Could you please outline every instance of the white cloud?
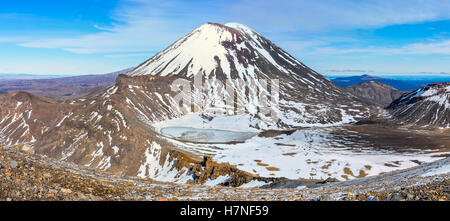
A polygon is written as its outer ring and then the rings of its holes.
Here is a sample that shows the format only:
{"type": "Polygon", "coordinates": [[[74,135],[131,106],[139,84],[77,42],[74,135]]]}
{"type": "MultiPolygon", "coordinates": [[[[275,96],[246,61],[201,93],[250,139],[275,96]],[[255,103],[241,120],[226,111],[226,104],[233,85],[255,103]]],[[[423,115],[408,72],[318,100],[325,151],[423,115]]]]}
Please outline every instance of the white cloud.
{"type": "Polygon", "coordinates": [[[338,29],[359,28],[377,28],[391,25],[402,24],[409,24],[446,19],[450,19],[450,1],[446,0],[397,0],[393,1],[379,0],[364,0],[366,1],[352,0],[341,1],[331,0],[314,1],[306,0],[280,0],[275,2],[270,0],[261,0],[257,1],[249,0],[245,0],[233,6],[232,5],[231,15],[238,19],[254,25],[260,28],[269,27],[274,30],[302,31],[306,32],[311,31],[320,31],[320,32],[338,29]]]}
{"type": "Polygon", "coordinates": [[[373,70],[369,70],[353,69],[332,69],[328,70],[325,71],[329,72],[339,72],[337,73],[341,72],[348,73],[348,72],[355,73],[361,73],[374,72],[373,70]]]}
{"type": "Polygon", "coordinates": [[[200,15],[195,12],[176,14],[183,8],[190,10],[195,4],[175,5],[170,2],[161,0],[155,1],[147,1],[127,0],[114,12],[112,17],[116,21],[109,27],[95,26],[100,32],[67,38],[49,38],[23,42],[19,46],[39,48],[50,48],[61,49],[75,53],[103,53],[126,52],[140,52],[160,50],[167,46],[172,42],[181,37],[195,27],[195,21],[200,15]]]}
{"type": "MultiPolygon", "coordinates": [[[[359,1],[353,0],[347,1],[325,0],[321,1],[299,0],[280,0],[275,2],[267,0],[252,1],[248,0],[226,1],[194,1],[182,2],[174,0],[124,0],[112,14],[112,18],[116,21],[109,27],[95,26],[99,32],[68,38],[46,38],[29,41],[25,41],[19,45],[26,47],[62,49],[74,53],[116,53],[121,52],[138,53],[161,50],[194,28],[206,22],[211,21],[223,22],[234,21],[246,24],[264,34],[277,32],[284,39],[292,32],[300,33],[307,32],[321,32],[336,29],[374,28],[397,24],[414,23],[444,19],[450,19],[450,2],[446,0],[401,0],[395,1],[375,0],[359,1]]],[[[324,46],[322,40],[310,40],[302,43],[296,40],[281,42],[281,46],[292,46],[295,54],[308,50],[316,46],[324,46]]],[[[328,53],[339,53],[372,52],[380,50],[376,48],[343,50],[334,48],[320,47],[315,52],[328,53]]],[[[419,45],[410,45],[412,52],[424,46],[419,45]]],[[[443,52],[443,49],[435,48],[434,52],[443,52]]],[[[405,52],[409,49],[405,48],[405,52]]]]}
{"type": "Polygon", "coordinates": [[[155,54],[155,52],[151,53],[132,53],[116,54],[111,54],[105,55],[105,57],[110,58],[118,58],[135,57],[145,57],[147,58],[155,54]]]}
{"type": "Polygon", "coordinates": [[[168,41],[176,39],[179,35],[177,32],[177,25],[169,21],[162,20],[157,18],[149,18],[148,20],[142,21],[132,20],[134,21],[127,21],[127,23],[114,26],[110,31],[102,31],[102,32],[69,38],[65,38],[43,39],[31,41],[19,44],[19,46],[41,48],[56,48],[63,49],[70,52],[77,53],[107,53],[112,52],[143,51],[148,51],[156,48],[160,48],[163,45],[167,45],[168,41]]]}
{"type": "Polygon", "coordinates": [[[74,59],[59,59],[57,58],[50,60],[43,58],[37,58],[33,59],[24,59],[20,60],[12,59],[0,60],[0,73],[16,73],[39,74],[50,74],[54,75],[73,74],[73,75],[90,74],[106,73],[124,69],[120,64],[115,65],[107,64],[103,62],[95,61],[89,61],[74,59]]]}
{"type": "Polygon", "coordinates": [[[363,53],[367,54],[369,53],[376,54],[399,55],[429,55],[433,54],[444,55],[450,55],[450,38],[445,40],[437,41],[433,41],[426,43],[417,43],[409,44],[404,46],[393,48],[395,47],[377,47],[355,48],[348,48],[324,47],[318,47],[313,49],[308,53],[313,54],[326,54],[330,55],[335,54],[342,54],[363,53]]]}
{"type": "Polygon", "coordinates": [[[449,39],[442,41],[438,42],[426,43],[417,43],[408,45],[398,49],[392,51],[393,53],[404,54],[419,54],[423,55],[430,54],[437,54],[450,55],[450,39],[449,39]]]}
{"type": "Polygon", "coordinates": [[[30,40],[30,38],[26,38],[22,36],[0,36],[0,43],[17,43],[30,40]]]}

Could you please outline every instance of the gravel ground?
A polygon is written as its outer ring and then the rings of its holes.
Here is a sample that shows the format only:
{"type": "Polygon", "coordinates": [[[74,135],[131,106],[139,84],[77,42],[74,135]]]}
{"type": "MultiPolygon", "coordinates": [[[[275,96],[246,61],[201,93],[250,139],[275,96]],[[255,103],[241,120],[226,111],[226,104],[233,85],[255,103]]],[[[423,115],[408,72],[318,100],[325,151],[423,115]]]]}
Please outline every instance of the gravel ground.
{"type": "Polygon", "coordinates": [[[268,200],[272,201],[307,200],[319,200],[323,201],[336,200],[362,200],[366,201],[387,200],[393,201],[406,200],[422,200],[449,201],[449,193],[450,173],[426,177],[419,176],[435,167],[449,164],[449,158],[414,168],[400,171],[396,171],[377,176],[336,183],[312,184],[307,187],[296,185],[297,181],[275,185],[270,188],[235,188],[218,186],[214,187],[195,185],[165,183],[131,177],[120,177],[109,173],[81,168],[74,164],[58,162],[49,158],[20,151],[14,148],[0,148],[0,201],[21,201],[25,200],[50,201],[95,201],[112,200],[117,201],[128,200],[157,200],[161,201],[182,200],[268,200]]]}

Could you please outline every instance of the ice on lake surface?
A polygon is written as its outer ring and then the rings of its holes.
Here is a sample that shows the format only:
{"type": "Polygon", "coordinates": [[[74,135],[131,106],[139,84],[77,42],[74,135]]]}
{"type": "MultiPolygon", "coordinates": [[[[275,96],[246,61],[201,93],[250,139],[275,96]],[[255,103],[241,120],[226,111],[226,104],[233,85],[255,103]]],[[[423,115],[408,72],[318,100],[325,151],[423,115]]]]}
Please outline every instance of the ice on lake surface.
{"type": "Polygon", "coordinates": [[[224,143],[239,142],[243,142],[253,137],[259,133],[252,132],[239,132],[226,130],[214,129],[204,129],[189,127],[165,127],[160,130],[162,134],[176,139],[186,141],[204,143],[224,143]]]}
{"type": "Polygon", "coordinates": [[[252,119],[242,115],[236,116],[217,116],[212,119],[204,118],[200,115],[190,114],[177,119],[163,121],[153,125],[156,130],[167,136],[182,142],[173,142],[178,148],[199,156],[210,155],[216,163],[228,163],[235,166],[239,169],[263,177],[283,177],[291,179],[326,179],[330,177],[343,180],[376,175],[382,173],[400,169],[404,169],[440,159],[450,153],[449,138],[445,133],[432,134],[426,131],[398,128],[388,128],[382,125],[348,125],[332,127],[311,127],[298,129],[294,132],[273,130],[269,128],[255,129],[252,119]]]}

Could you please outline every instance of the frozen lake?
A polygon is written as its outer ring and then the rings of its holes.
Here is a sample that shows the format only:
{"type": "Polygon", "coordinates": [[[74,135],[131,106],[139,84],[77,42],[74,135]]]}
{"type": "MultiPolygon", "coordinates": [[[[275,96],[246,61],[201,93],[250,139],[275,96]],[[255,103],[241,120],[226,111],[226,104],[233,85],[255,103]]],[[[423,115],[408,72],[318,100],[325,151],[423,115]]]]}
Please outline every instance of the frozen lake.
{"type": "MultiPolygon", "coordinates": [[[[244,133],[235,132],[231,130],[201,129],[174,127],[164,127],[174,134],[170,136],[180,140],[193,140],[199,142],[194,144],[183,143],[180,148],[199,155],[211,155],[216,162],[233,164],[239,169],[264,177],[283,177],[291,179],[325,179],[329,177],[344,180],[376,175],[385,172],[413,167],[425,162],[430,162],[446,157],[450,150],[447,145],[450,141],[448,135],[430,135],[420,131],[389,129],[375,125],[368,125],[364,126],[351,126],[327,128],[308,128],[297,130],[292,133],[262,133],[258,136],[246,137],[244,133]],[[232,132],[230,137],[227,133],[215,133],[211,131],[221,131],[232,132]],[[218,140],[212,137],[219,136],[218,140]]],[[[169,136],[166,130],[165,136],[169,136]]]]}
{"type": "Polygon", "coordinates": [[[450,152],[450,138],[447,133],[432,132],[428,131],[398,128],[391,128],[381,125],[350,125],[331,127],[316,127],[304,128],[293,131],[278,131],[265,128],[256,129],[253,125],[254,120],[243,115],[235,116],[219,116],[212,119],[193,114],[162,122],[154,125],[156,129],[166,136],[183,142],[176,142],[177,147],[183,150],[199,156],[210,155],[217,163],[228,163],[242,170],[263,177],[283,177],[291,179],[325,179],[329,177],[344,180],[376,175],[386,172],[413,167],[425,162],[431,162],[447,156],[450,152]]]}
{"type": "Polygon", "coordinates": [[[162,134],[173,138],[179,140],[192,142],[203,143],[235,143],[244,142],[258,134],[254,132],[239,132],[226,130],[214,129],[204,129],[188,127],[165,127],[160,130],[162,134]]]}

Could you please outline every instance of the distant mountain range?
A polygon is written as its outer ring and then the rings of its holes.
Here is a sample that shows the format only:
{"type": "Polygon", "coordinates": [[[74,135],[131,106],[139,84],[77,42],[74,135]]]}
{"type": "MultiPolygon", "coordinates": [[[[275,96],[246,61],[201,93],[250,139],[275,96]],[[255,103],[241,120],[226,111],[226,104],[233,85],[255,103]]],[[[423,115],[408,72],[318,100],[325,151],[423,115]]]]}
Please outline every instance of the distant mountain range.
{"type": "Polygon", "coordinates": [[[56,100],[62,101],[79,97],[85,95],[114,83],[118,75],[128,72],[131,69],[127,69],[119,71],[105,74],[75,76],[69,77],[56,77],[53,75],[44,75],[18,74],[0,75],[0,94],[2,94],[14,91],[23,91],[31,93],[56,100]],[[44,79],[35,79],[41,77],[44,79]]]}
{"type": "Polygon", "coordinates": [[[331,80],[340,86],[345,88],[346,87],[355,85],[364,82],[373,81],[380,82],[395,88],[401,91],[412,91],[425,86],[431,83],[450,82],[450,76],[405,76],[394,76],[387,78],[380,77],[368,75],[362,75],[360,76],[350,76],[346,77],[342,76],[328,76],[331,80]]]}
{"type": "Polygon", "coordinates": [[[14,74],[0,73],[0,83],[1,81],[18,80],[27,80],[44,79],[48,79],[59,78],[68,77],[70,76],[60,75],[47,75],[29,74],[14,74]]]}

